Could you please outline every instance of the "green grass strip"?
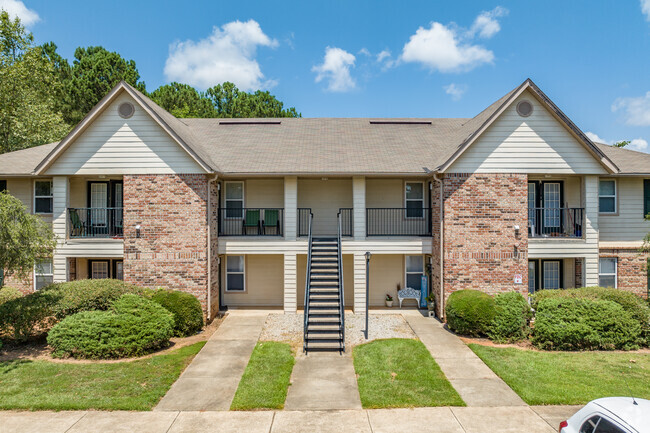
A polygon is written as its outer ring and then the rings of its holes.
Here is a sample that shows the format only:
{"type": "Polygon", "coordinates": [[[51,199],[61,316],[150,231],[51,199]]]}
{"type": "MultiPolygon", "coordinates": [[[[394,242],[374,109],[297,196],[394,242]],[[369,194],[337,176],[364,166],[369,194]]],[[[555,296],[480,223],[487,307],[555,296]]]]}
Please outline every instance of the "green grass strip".
{"type": "Polygon", "coordinates": [[[632,393],[636,397],[650,399],[650,353],[578,352],[544,352],[511,348],[497,348],[470,343],[470,348],[527,403],[533,405],[571,405],[584,404],[596,398],[615,396],[628,396],[632,393]]]}
{"type": "Polygon", "coordinates": [[[275,342],[259,342],[254,349],[231,404],[231,410],[274,409],[283,409],[286,398],[291,374],[295,361],[290,344],[275,342]]]}
{"type": "Polygon", "coordinates": [[[446,378],[422,342],[410,339],[388,339],[375,341],[354,347],[353,352],[354,365],[358,378],[358,386],[363,408],[429,407],[434,406],[465,406],[464,402],[446,378]]]}
{"type": "Polygon", "coordinates": [[[20,360],[0,362],[0,409],[53,410],[135,410],[140,411],[152,409],[164,395],[205,343],[201,342],[175,350],[170,353],[132,362],[100,363],[58,363],[46,361],[34,361],[20,360]]]}

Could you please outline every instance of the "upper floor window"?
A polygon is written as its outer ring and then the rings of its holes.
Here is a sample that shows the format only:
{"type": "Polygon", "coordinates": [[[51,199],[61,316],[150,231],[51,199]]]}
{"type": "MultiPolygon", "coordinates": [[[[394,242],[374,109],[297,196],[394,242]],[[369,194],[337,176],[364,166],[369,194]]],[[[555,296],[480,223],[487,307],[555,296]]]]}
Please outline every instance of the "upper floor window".
{"type": "Polygon", "coordinates": [[[424,214],[424,182],[405,182],[405,196],[406,218],[423,218],[424,214]]]}
{"type": "MultiPolygon", "coordinates": [[[[644,179],[644,193],[643,197],[644,207],[644,212],[643,216],[646,217],[650,218],[650,179],[644,179]]],[[[1,184],[0,186],[0,191],[1,189],[1,184]]]]}
{"type": "Polygon", "coordinates": [[[617,205],[617,194],[616,181],[612,179],[605,180],[600,180],[599,185],[599,213],[616,213],[617,205]]]}
{"type": "Polygon", "coordinates": [[[53,205],[52,182],[51,180],[36,180],[34,183],[34,212],[47,214],[53,212],[53,205]]]}
{"type": "Polygon", "coordinates": [[[244,198],[244,182],[225,182],[225,198],[226,218],[243,218],[244,198]]]}

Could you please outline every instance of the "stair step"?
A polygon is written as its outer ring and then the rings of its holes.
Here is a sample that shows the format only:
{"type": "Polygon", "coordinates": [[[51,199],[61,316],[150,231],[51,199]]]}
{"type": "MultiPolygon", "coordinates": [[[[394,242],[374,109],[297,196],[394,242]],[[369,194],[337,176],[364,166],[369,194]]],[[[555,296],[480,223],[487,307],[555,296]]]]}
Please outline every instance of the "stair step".
{"type": "Polygon", "coordinates": [[[335,282],[329,281],[317,280],[314,280],[310,281],[310,287],[313,288],[321,288],[338,289],[339,288],[338,281],[333,281],[335,282]]]}
{"type": "Polygon", "coordinates": [[[311,276],[338,276],[338,268],[336,267],[331,267],[324,269],[319,268],[315,270],[313,265],[312,268],[311,276]]]}
{"type": "Polygon", "coordinates": [[[332,327],[336,326],[338,329],[341,325],[338,316],[334,317],[310,317],[308,320],[308,328],[314,326],[323,326],[332,327]]]}
{"type": "Polygon", "coordinates": [[[332,293],[313,292],[311,293],[310,294],[310,300],[318,301],[335,300],[338,302],[339,300],[338,292],[332,293]]]}
{"type": "Polygon", "coordinates": [[[316,300],[318,301],[312,300],[309,301],[309,305],[310,311],[320,311],[321,308],[334,309],[340,309],[340,304],[337,298],[333,300],[316,300]]]}
{"type": "Polygon", "coordinates": [[[338,351],[342,350],[343,346],[342,341],[321,341],[307,340],[307,351],[338,351]]]}
{"type": "Polygon", "coordinates": [[[318,322],[316,323],[308,323],[308,333],[315,332],[319,333],[320,332],[340,332],[340,325],[338,322],[334,323],[322,323],[318,322]]]}
{"type": "Polygon", "coordinates": [[[311,342],[327,342],[331,341],[336,342],[340,342],[341,340],[340,333],[336,332],[337,333],[308,333],[307,340],[311,342]]]}
{"type": "Polygon", "coordinates": [[[336,318],[338,321],[339,315],[339,309],[320,309],[310,308],[309,311],[309,318],[314,318],[318,317],[327,318],[332,318],[332,319],[336,318]]]}

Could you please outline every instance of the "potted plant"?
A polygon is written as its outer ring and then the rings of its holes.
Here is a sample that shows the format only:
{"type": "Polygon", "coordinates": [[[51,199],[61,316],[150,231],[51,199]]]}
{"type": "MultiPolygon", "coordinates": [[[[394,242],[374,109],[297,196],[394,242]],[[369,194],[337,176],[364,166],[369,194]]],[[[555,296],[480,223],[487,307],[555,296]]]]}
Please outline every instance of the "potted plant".
{"type": "Polygon", "coordinates": [[[386,294],[385,303],[387,308],[388,307],[392,307],[393,303],[393,298],[390,294],[386,294]]]}
{"type": "Polygon", "coordinates": [[[435,311],[435,299],[432,293],[430,295],[426,297],[427,305],[427,309],[430,311],[435,311]]]}

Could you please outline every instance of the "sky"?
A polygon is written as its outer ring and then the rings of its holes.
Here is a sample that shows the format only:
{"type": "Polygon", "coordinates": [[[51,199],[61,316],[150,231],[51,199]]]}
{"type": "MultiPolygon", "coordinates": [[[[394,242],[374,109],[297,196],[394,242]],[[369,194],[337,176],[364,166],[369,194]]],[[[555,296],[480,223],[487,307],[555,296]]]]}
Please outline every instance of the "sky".
{"type": "Polygon", "coordinates": [[[190,84],[201,90],[229,80],[245,91],[268,90],[288,106],[294,106],[305,117],[472,117],[529,77],[593,140],[609,143],[631,139],[630,148],[650,153],[650,0],[535,1],[369,1],[337,0],[319,1],[152,1],[0,0],[0,7],[21,18],[38,43],[54,41],[62,55],[72,61],[75,47],[99,45],[135,61],[149,92],[173,80],[190,84]]]}

